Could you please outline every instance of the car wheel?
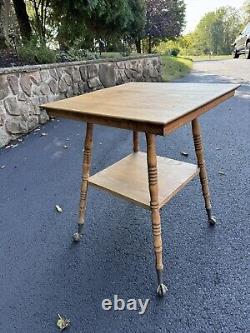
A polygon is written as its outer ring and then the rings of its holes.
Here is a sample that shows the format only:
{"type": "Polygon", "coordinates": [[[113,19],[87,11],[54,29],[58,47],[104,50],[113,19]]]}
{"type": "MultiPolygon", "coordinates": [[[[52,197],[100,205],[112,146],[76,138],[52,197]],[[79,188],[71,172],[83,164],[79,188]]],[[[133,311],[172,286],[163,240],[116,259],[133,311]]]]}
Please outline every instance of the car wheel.
{"type": "Polygon", "coordinates": [[[238,49],[234,49],[233,56],[233,58],[237,59],[238,57],[239,59],[239,54],[237,50],[238,49]]]}
{"type": "Polygon", "coordinates": [[[246,46],[245,53],[245,55],[246,59],[250,59],[250,44],[249,42],[246,46]]]}

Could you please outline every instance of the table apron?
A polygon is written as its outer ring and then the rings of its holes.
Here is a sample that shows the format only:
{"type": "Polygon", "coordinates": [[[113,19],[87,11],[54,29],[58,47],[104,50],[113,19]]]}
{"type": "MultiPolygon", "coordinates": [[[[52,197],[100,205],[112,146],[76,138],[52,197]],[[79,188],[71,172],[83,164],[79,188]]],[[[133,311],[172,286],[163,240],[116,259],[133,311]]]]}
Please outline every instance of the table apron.
{"type": "Polygon", "coordinates": [[[48,114],[52,117],[61,117],[80,121],[112,127],[124,129],[131,130],[138,132],[144,132],[162,136],[168,135],[177,129],[190,122],[198,117],[204,113],[214,108],[228,99],[234,95],[235,91],[230,91],[222,96],[192,111],[181,117],[176,119],[171,122],[166,124],[143,122],[138,121],[134,120],[129,120],[111,117],[106,117],[98,115],[82,114],[77,114],[76,112],[68,110],[52,109],[47,109],[48,114]]]}

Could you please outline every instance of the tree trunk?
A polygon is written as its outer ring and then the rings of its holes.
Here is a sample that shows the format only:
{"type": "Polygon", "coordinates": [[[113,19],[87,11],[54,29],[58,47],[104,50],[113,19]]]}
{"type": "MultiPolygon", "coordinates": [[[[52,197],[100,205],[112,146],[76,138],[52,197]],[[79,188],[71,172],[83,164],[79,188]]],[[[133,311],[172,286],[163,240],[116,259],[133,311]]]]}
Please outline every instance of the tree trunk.
{"type": "Polygon", "coordinates": [[[0,50],[6,49],[8,48],[10,44],[9,39],[9,26],[10,8],[10,0],[4,0],[6,1],[0,0],[0,50]]]}
{"type": "Polygon", "coordinates": [[[142,39],[136,39],[135,42],[137,53],[142,53],[141,40],[142,39]]]}
{"type": "Polygon", "coordinates": [[[24,0],[13,0],[14,7],[16,15],[20,30],[21,36],[23,40],[30,40],[32,33],[31,27],[24,0]]]}

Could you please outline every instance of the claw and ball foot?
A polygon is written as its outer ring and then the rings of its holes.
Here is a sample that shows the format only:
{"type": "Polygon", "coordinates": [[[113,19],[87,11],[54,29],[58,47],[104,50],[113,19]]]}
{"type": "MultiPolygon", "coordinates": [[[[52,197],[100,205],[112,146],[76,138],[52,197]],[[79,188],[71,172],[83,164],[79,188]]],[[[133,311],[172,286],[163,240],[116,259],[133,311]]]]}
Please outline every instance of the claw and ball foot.
{"type": "Polygon", "coordinates": [[[157,292],[158,296],[162,297],[167,293],[168,289],[163,283],[163,279],[162,274],[163,274],[162,270],[157,270],[158,285],[157,292]]]}
{"type": "Polygon", "coordinates": [[[79,242],[82,238],[82,233],[83,225],[81,224],[78,225],[78,230],[77,232],[73,234],[73,241],[75,242],[79,242]]]}
{"type": "Polygon", "coordinates": [[[207,209],[208,220],[209,224],[213,226],[214,225],[216,224],[216,220],[215,216],[212,215],[212,209],[210,208],[211,209],[207,209]]]}
{"type": "Polygon", "coordinates": [[[77,232],[73,235],[73,239],[75,242],[79,242],[81,240],[84,223],[86,204],[88,188],[88,182],[90,170],[91,160],[93,141],[93,124],[89,123],[87,123],[86,135],[85,139],[84,150],[84,156],[82,170],[82,178],[80,194],[80,202],[79,217],[78,228],[77,232]]]}
{"type": "Polygon", "coordinates": [[[215,225],[217,222],[215,217],[213,215],[208,221],[210,225],[215,225]]]}
{"type": "Polygon", "coordinates": [[[74,233],[72,237],[73,237],[73,241],[76,242],[80,242],[81,238],[82,240],[82,235],[77,232],[75,233],[74,233]]]}
{"type": "Polygon", "coordinates": [[[166,286],[164,284],[160,284],[157,289],[157,292],[158,296],[162,297],[166,294],[168,290],[166,286]]]}

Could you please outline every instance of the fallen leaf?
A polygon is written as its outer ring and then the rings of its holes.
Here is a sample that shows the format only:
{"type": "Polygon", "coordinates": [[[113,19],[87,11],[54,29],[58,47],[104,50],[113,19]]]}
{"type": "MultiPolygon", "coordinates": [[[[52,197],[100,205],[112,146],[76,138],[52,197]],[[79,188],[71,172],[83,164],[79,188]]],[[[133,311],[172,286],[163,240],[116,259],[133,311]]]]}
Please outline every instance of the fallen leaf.
{"type": "Polygon", "coordinates": [[[225,172],[221,171],[219,171],[219,175],[226,175],[225,172]]]}
{"type": "Polygon", "coordinates": [[[58,205],[55,206],[55,207],[58,212],[61,213],[63,212],[63,209],[58,205]]]}
{"type": "Polygon", "coordinates": [[[216,147],[216,150],[222,150],[222,148],[218,147],[216,147]]]}
{"type": "Polygon", "coordinates": [[[7,166],[3,165],[0,167],[2,169],[3,169],[7,166]]]}
{"type": "Polygon", "coordinates": [[[63,317],[59,314],[58,315],[59,319],[57,321],[57,326],[60,330],[61,331],[62,331],[68,327],[69,327],[70,323],[70,320],[63,317]]]}
{"type": "Polygon", "coordinates": [[[41,132],[41,136],[47,136],[48,134],[43,132],[42,134],[41,132]]]}
{"type": "Polygon", "coordinates": [[[190,155],[186,152],[181,152],[181,156],[182,155],[186,157],[188,157],[190,155]]]}
{"type": "Polygon", "coordinates": [[[66,149],[69,147],[66,145],[63,146],[65,150],[66,149]]]}
{"type": "Polygon", "coordinates": [[[102,142],[98,143],[101,145],[102,145],[102,142]]]}

